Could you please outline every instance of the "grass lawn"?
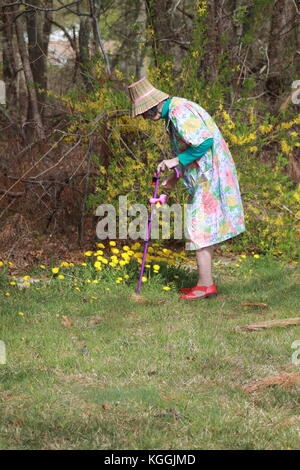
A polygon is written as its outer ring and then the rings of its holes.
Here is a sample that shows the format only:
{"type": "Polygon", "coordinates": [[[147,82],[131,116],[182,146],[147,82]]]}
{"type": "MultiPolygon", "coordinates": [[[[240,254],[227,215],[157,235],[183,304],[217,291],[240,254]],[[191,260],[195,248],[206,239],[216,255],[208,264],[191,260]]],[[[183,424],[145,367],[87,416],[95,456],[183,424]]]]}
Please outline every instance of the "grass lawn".
{"type": "Polygon", "coordinates": [[[61,280],[39,283],[24,289],[1,287],[0,339],[6,342],[7,363],[0,366],[0,449],[294,449],[299,448],[300,408],[299,385],[265,387],[251,393],[244,390],[245,386],[263,378],[287,372],[300,372],[300,366],[292,363],[292,343],[300,338],[300,325],[256,331],[237,330],[237,326],[251,323],[299,316],[300,297],[299,266],[280,262],[268,257],[255,259],[251,256],[237,265],[216,265],[215,278],[220,293],[215,299],[180,302],[175,288],[193,281],[194,275],[178,271],[168,292],[161,288],[167,284],[163,272],[141,288],[147,303],[135,303],[130,297],[136,286],[136,279],[118,284],[106,280],[99,284],[87,283],[78,290],[61,280]],[[245,302],[264,302],[268,307],[241,306],[245,302]]]}

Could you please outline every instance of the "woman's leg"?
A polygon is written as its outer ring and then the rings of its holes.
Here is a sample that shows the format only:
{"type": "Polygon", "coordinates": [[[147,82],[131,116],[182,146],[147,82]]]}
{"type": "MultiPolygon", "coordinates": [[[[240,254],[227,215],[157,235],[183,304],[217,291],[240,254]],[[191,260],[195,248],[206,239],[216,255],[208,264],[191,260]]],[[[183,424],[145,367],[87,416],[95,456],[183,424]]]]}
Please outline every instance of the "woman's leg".
{"type": "Polygon", "coordinates": [[[198,268],[198,280],[197,284],[200,286],[210,286],[213,284],[212,273],[212,261],[214,249],[214,245],[206,247],[196,250],[196,257],[198,268]]]}

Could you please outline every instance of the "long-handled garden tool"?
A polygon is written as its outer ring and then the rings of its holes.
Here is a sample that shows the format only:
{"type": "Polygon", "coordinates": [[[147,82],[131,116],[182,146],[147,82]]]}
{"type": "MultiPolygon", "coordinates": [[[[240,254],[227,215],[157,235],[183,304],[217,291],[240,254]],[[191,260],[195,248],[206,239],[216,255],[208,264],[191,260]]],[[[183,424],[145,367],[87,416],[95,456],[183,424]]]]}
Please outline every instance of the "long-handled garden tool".
{"type": "MultiPolygon", "coordinates": [[[[159,198],[157,198],[157,194],[159,185],[161,169],[160,168],[157,174],[153,175],[152,184],[155,184],[153,197],[149,199],[149,201],[151,208],[148,219],[147,233],[146,235],[143,256],[140,273],[137,290],[136,291],[137,294],[140,295],[140,292],[142,283],[142,279],[144,272],[145,265],[148,249],[151,232],[151,226],[153,215],[154,209],[157,203],[161,204],[165,204],[168,196],[165,194],[161,194],[159,198]]],[[[179,172],[177,168],[174,168],[177,178],[179,178],[179,172]]]]}

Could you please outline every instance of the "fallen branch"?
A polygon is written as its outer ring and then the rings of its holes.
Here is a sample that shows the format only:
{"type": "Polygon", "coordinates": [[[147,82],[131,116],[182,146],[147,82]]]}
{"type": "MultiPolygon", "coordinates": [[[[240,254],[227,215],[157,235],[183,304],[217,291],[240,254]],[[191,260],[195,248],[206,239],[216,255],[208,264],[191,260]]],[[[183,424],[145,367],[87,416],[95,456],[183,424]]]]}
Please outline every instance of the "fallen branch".
{"type": "Polygon", "coordinates": [[[284,373],[280,375],[268,377],[250,384],[243,387],[243,390],[249,393],[251,393],[263,388],[276,385],[280,385],[286,387],[294,385],[300,384],[300,372],[293,373],[284,373]]]}
{"type": "Polygon", "coordinates": [[[295,317],[297,318],[291,318],[279,320],[273,320],[251,324],[239,326],[237,328],[238,330],[242,329],[246,329],[252,331],[258,331],[266,328],[279,327],[283,327],[295,325],[300,325],[300,317],[295,317]]]}

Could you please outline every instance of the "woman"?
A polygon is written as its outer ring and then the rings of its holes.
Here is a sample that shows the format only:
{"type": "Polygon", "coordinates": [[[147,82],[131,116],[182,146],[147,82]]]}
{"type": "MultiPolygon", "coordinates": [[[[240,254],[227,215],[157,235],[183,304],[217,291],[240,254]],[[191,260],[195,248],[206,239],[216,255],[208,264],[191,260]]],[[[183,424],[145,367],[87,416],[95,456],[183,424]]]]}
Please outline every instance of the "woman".
{"type": "MultiPolygon", "coordinates": [[[[175,157],[161,162],[158,166],[162,171],[176,167],[180,170],[189,193],[189,202],[186,218],[186,250],[195,250],[198,269],[198,281],[195,286],[180,290],[182,300],[194,300],[210,297],[217,294],[217,289],[212,278],[212,262],[214,246],[219,243],[238,235],[245,230],[243,209],[235,165],[227,145],[219,129],[212,118],[202,107],[195,103],[179,97],[170,98],[167,94],[153,87],[146,77],[128,87],[132,105],[132,118],[141,115],[145,118],[155,121],[161,118],[165,120],[175,157]]],[[[176,177],[171,175],[161,184],[167,189],[173,188],[176,182],[176,177]]]]}

